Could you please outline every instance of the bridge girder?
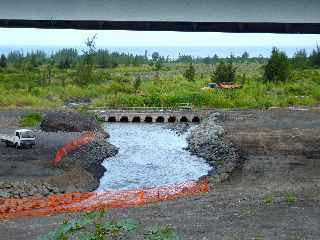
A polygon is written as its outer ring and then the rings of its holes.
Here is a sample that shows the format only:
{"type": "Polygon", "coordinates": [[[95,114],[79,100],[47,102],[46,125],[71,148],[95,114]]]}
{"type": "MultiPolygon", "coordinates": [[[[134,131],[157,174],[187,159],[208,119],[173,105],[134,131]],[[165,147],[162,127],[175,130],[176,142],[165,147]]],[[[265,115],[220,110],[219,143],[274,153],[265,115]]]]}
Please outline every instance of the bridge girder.
{"type": "Polygon", "coordinates": [[[211,31],[234,32],[267,32],[290,33],[320,33],[320,0],[271,0],[267,1],[247,0],[169,0],[160,1],[156,0],[89,0],[35,0],[23,1],[13,0],[1,2],[0,15],[0,26],[9,27],[67,28],[84,29],[116,29],[139,30],[163,30],[186,31],[211,31]]]}

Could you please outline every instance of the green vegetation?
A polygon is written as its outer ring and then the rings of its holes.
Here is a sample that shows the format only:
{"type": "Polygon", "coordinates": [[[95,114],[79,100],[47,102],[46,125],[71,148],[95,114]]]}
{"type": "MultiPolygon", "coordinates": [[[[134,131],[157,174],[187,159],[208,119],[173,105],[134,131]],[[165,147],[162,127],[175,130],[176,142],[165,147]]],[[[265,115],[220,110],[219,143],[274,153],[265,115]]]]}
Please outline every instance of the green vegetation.
{"type": "Polygon", "coordinates": [[[265,204],[266,204],[270,205],[274,203],[274,196],[271,194],[267,194],[269,195],[264,196],[263,200],[265,204]]]}
{"type": "Polygon", "coordinates": [[[146,236],[146,240],[177,240],[181,239],[174,230],[174,229],[168,226],[162,227],[157,227],[159,226],[155,227],[145,234],[146,236]]]}
{"type": "Polygon", "coordinates": [[[128,219],[123,220],[119,221],[111,220],[106,220],[106,215],[104,210],[100,210],[96,212],[91,212],[80,215],[77,219],[65,220],[54,230],[45,235],[37,239],[42,240],[65,240],[72,239],[95,240],[120,239],[126,239],[126,236],[134,236],[137,234],[143,235],[145,240],[176,240],[180,239],[176,233],[172,228],[168,227],[155,227],[148,231],[144,230],[140,224],[134,220],[128,219]]]}
{"type": "MultiPolygon", "coordinates": [[[[270,81],[285,81],[288,79],[289,73],[289,61],[285,53],[284,52],[280,52],[277,48],[273,48],[271,57],[265,67],[265,71],[264,76],[265,80],[270,81]]],[[[300,59],[300,55],[298,55],[298,59],[300,59]]]]}
{"type": "Polygon", "coordinates": [[[82,54],[78,53],[76,49],[63,49],[49,56],[40,51],[25,54],[15,51],[0,58],[0,108],[28,107],[51,108],[62,106],[67,102],[91,98],[91,107],[132,107],[136,106],[176,108],[182,103],[189,103],[196,107],[233,108],[267,108],[272,106],[283,107],[293,105],[312,105],[320,102],[320,48],[315,49],[309,57],[304,50],[298,51],[293,58],[288,58],[284,53],[274,49],[270,59],[262,57],[249,57],[248,52],[237,57],[232,55],[227,58],[220,58],[216,55],[204,58],[193,58],[189,56],[182,56],[174,60],[162,57],[158,52],[152,53],[152,59],[148,59],[147,51],[144,56],[112,52],[102,49],[96,50],[94,44],[96,37],[88,39],[82,54]],[[243,84],[242,89],[227,90],[217,89],[209,91],[201,89],[211,82],[225,82],[231,81],[243,84]]]}
{"type": "Polygon", "coordinates": [[[297,202],[297,198],[295,194],[293,193],[287,193],[286,198],[286,202],[289,204],[295,204],[297,202]]]}
{"type": "Polygon", "coordinates": [[[186,70],[184,74],[184,77],[189,81],[193,82],[195,80],[195,76],[196,72],[194,66],[193,67],[192,63],[190,63],[188,68],[186,70]]]}
{"type": "Polygon", "coordinates": [[[213,74],[211,78],[211,80],[217,83],[228,82],[232,82],[235,80],[236,76],[236,68],[233,66],[232,62],[226,63],[222,61],[222,62],[219,63],[213,72],[213,74]]]}
{"type": "Polygon", "coordinates": [[[42,115],[39,113],[32,113],[25,115],[20,121],[20,126],[23,127],[33,127],[40,123],[42,120],[42,115]]]}

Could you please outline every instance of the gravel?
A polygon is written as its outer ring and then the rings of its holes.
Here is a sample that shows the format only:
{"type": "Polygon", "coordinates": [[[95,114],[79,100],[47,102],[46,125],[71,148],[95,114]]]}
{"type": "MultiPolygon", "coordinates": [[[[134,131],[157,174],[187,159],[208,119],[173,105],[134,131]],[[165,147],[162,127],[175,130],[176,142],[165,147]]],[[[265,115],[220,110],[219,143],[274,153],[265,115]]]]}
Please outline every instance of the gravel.
{"type": "Polygon", "coordinates": [[[205,159],[210,165],[214,167],[214,170],[210,173],[216,181],[220,182],[228,178],[231,173],[235,170],[240,163],[239,157],[237,153],[235,148],[230,144],[225,143],[223,140],[224,131],[222,127],[216,123],[217,119],[218,113],[216,113],[211,115],[199,125],[192,129],[187,137],[188,146],[187,149],[192,153],[196,155],[205,159]]]}

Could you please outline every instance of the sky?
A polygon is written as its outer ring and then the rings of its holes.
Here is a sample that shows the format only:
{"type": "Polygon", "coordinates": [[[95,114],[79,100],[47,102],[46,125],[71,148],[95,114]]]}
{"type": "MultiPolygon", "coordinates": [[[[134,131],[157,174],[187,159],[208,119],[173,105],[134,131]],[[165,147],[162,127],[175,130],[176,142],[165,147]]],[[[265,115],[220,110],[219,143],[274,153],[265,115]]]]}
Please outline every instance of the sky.
{"type": "Polygon", "coordinates": [[[313,46],[320,45],[320,35],[295,34],[245,33],[224,33],[168,32],[151,31],[153,32],[141,31],[107,30],[102,31],[90,30],[51,29],[32,29],[0,28],[0,46],[24,46],[28,45],[35,46],[78,46],[83,45],[86,39],[97,34],[96,46],[186,46],[280,46],[313,46]]]}

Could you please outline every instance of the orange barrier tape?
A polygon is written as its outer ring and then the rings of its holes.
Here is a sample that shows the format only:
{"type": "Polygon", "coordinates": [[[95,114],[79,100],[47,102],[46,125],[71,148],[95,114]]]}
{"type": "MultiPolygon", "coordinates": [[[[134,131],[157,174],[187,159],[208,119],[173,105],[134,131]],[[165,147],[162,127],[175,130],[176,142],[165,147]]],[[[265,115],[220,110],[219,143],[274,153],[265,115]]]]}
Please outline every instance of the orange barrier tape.
{"type": "Polygon", "coordinates": [[[156,188],[137,190],[116,191],[102,192],[71,193],[65,194],[54,195],[44,198],[30,197],[18,199],[14,198],[0,198],[0,220],[24,217],[41,216],[48,216],[61,213],[93,211],[99,209],[124,208],[140,206],[144,204],[160,202],[160,201],[171,200],[183,197],[195,195],[201,193],[208,192],[208,179],[206,178],[197,182],[192,181],[180,184],[172,185],[156,188]]]}
{"type": "Polygon", "coordinates": [[[53,163],[53,165],[56,166],[61,162],[61,159],[69,153],[79,148],[84,145],[86,145],[90,143],[94,140],[96,136],[94,132],[87,132],[89,133],[85,133],[80,137],[67,144],[66,144],[59,149],[56,154],[53,163]]]}

